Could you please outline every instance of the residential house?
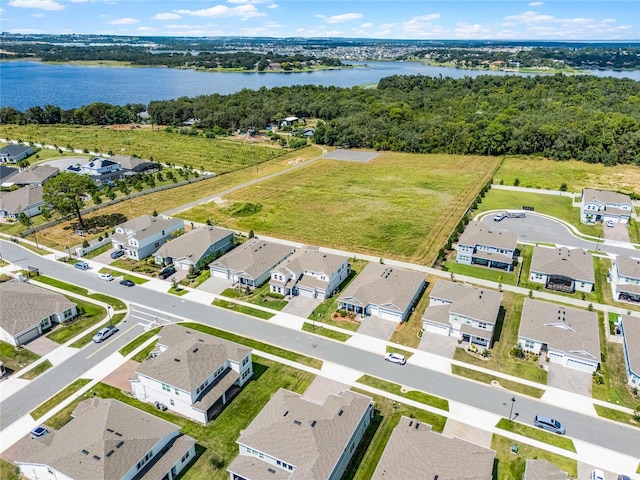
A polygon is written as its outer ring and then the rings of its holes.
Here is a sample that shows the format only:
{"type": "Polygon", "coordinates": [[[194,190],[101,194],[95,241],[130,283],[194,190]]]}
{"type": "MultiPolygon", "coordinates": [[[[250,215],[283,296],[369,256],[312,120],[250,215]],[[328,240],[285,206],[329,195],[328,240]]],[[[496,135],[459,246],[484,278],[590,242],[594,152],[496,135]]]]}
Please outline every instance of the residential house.
{"type": "Polygon", "coordinates": [[[473,221],[468,224],[458,241],[456,261],[458,263],[470,265],[477,265],[500,269],[510,272],[517,260],[515,254],[517,247],[518,235],[509,231],[494,230],[481,222],[473,221]]]}
{"type": "Polygon", "coordinates": [[[492,480],[494,461],[496,455],[495,451],[458,438],[450,438],[433,431],[430,425],[402,415],[398,425],[393,429],[372,476],[372,480],[408,479],[477,480],[492,480]]]}
{"type": "Polygon", "coordinates": [[[562,470],[553,463],[544,459],[526,459],[525,470],[523,477],[523,480],[568,480],[568,474],[562,470]]]}
{"type": "Polygon", "coordinates": [[[536,246],[534,248],[529,277],[531,282],[544,284],[547,289],[570,293],[577,291],[590,292],[594,289],[595,278],[592,254],[582,249],[570,249],[565,247],[553,248],[536,246]]]}
{"type": "Polygon", "coordinates": [[[33,154],[34,152],[33,148],[29,146],[14,144],[9,144],[0,149],[0,163],[17,163],[22,160],[33,154]]]}
{"type": "Polygon", "coordinates": [[[242,430],[238,440],[239,454],[228,467],[231,480],[261,480],[265,479],[284,480],[302,479],[307,480],[339,480],[344,472],[373,417],[374,412],[372,398],[347,390],[337,394],[331,393],[323,404],[308,400],[298,394],[281,388],[271,398],[246,429],[242,430]]]}
{"type": "Polygon", "coordinates": [[[623,194],[611,191],[591,189],[583,189],[580,211],[582,223],[593,223],[611,220],[615,222],[625,223],[629,223],[633,209],[631,199],[628,195],[623,194]]]}
{"type": "Polygon", "coordinates": [[[407,320],[418,301],[426,286],[424,273],[381,264],[369,263],[344,291],[338,300],[339,308],[364,316],[372,315],[384,319],[398,322],[407,320]]]}
{"type": "Polygon", "coordinates": [[[25,186],[9,192],[3,192],[0,198],[0,217],[9,218],[16,220],[19,218],[20,213],[24,213],[28,217],[32,217],[39,214],[45,203],[43,199],[43,190],[41,186],[25,186]]]}
{"type": "Polygon", "coordinates": [[[347,257],[321,252],[316,248],[307,247],[297,251],[271,272],[270,291],[287,296],[302,296],[324,300],[333,294],[350,273],[350,265],[347,257]]]}
{"type": "Polygon", "coordinates": [[[164,326],[160,333],[160,339],[156,348],[149,359],[145,360],[137,369],[135,378],[130,380],[134,397],[142,401],[163,404],[170,410],[206,425],[253,375],[251,350],[235,343],[175,324],[164,326]]]}
{"type": "Polygon", "coordinates": [[[192,229],[187,233],[173,239],[161,246],[154,256],[155,264],[166,265],[173,264],[176,268],[189,269],[192,265],[198,270],[207,266],[207,263],[211,261],[213,255],[224,254],[233,248],[234,244],[234,232],[230,230],[213,226],[205,226],[192,229]]]}
{"type": "Polygon", "coordinates": [[[138,173],[145,171],[153,170],[157,170],[159,165],[155,162],[148,160],[143,159],[136,157],[115,155],[110,157],[111,161],[117,162],[121,165],[123,170],[138,173]]]}
{"type": "Polygon", "coordinates": [[[597,313],[545,302],[525,297],[518,335],[518,342],[523,350],[538,355],[545,355],[550,362],[557,363],[570,368],[591,373],[598,369],[600,361],[600,346],[597,313]]]}
{"type": "Polygon", "coordinates": [[[613,299],[633,303],[640,303],[640,259],[630,257],[623,255],[619,255],[613,260],[610,274],[613,291],[613,299]]]}
{"type": "Polygon", "coordinates": [[[313,137],[315,133],[315,129],[311,128],[307,128],[303,130],[302,135],[305,138],[309,139],[313,137]]]}
{"type": "Polygon", "coordinates": [[[491,348],[494,329],[499,313],[502,299],[502,293],[487,289],[438,279],[431,292],[429,304],[423,316],[423,327],[425,331],[447,336],[454,336],[460,340],[479,345],[486,348],[491,348]]]}
{"type": "Polygon", "coordinates": [[[120,163],[112,160],[100,157],[94,157],[92,160],[85,164],[79,165],[69,165],[65,171],[70,173],[74,173],[82,175],[87,175],[98,184],[120,178],[124,175],[125,171],[122,167],[120,163]]]}
{"type": "Polygon", "coordinates": [[[4,184],[6,183],[8,184],[10,178],[15,175],[21,171],[17,168],[11,167],[5,166],[7,165],[0,164],[0,185],[5,186],[4,184]]]}
{"type": "Polygon", "coordinates": [[[77,315],[77,306],[63,295],[19,281],[0,282],[0,340],[18,346],[36,338],[49,329],[55,324],[70,320],[77,315]]]}
{"type": "Polygon", "coordinates": [[[640,389],[640,319],[626,315],[622,315],[620,325],[623,338],[623,349],[628,383],[633,387],[640,389]]]}
{"type": "Polygon", "coordinates": [[[284,244],[269,242],[256,238],[252,238],[209,264],[212,277],[230,279],[235,283],[252,287],[259,287],[269,279],[272,270],[285,259],[294,253],[295,248],[284,244]]]}
{"type": "Polygon", "coordinates": [[[298,117],[292,116],[288,116],[281,121],[281,127],[293,126],[294,123],[298,122],[298,117]]]}
{"type": "Polygon", "coordinates": [[[48,165],[35,165],[21,171],[7,179],[5,179],[1,186],[4,187],[10,187],[15,185],[22,186],[28,185],[41,186],[45,184],[49,179],[54,177],[59,173],[59,169],[48,165]]]}
{"type": "Polygon", "coordinates": [[[180,473],[196,456],[194,439],[180,433],[180,427],[114,399],[92,398],[79,403],[72,412],[73,419],[57,430],[29,442],[17,454],[16,462],[24,478],[35,480],[112,480],[152,480],[157,479],[172,480],[178,477],[180,473]]]}
{"type": "Polygon", "coordinates": [[[111,236],[113,248],[118,249],[125,249],[127,257],[136,260],[141,260],[151,255],[155,252],[166,242],[171,239],[174,233],[184,229],[184,222],[182,219],[157,216],[143,215],[119,225],[115,229],[115,233],[111,236]]]}

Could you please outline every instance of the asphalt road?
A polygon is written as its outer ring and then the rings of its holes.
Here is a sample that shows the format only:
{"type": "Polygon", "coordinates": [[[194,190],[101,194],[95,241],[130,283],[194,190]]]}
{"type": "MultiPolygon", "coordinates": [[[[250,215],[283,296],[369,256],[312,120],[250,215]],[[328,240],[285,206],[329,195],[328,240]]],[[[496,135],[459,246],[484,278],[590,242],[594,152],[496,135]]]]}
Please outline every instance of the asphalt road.
{"type": "MultiPolygon", "coordinates": [[[[8,242],[1,241],[0,248],[4,258],[25,267],[29,265],[39,268],[43,274],[119,297],[126,301],[144,305],[160,310],[171,316],[177,316],[210,325],[287,349],[345,366],[385,379],[506,417],[509,415],[512,393],[503,391],[457,377],[443,374],[412,365],[400,366],[383,361],[382,356],[300,331],[295,331],[257,319],[230,311],[188,301],[182,298],[139,287],[127,288],[115,282],[100,281],[95,273],[80,271],[61,263],[47,260],[8,242]]],[[[574,412],[569,404],[564,408],[555,407],[534,399],[517,395],[514,411],[519,413],[518,420],[531,425],[535,414],[540,413],[556,418],[566,425],[568,436],[626,454],[640,458],[640,430],[574,412]]],[[[53,385],[47,392],[34,389],[19,391],[7,400],[18,403],[27,402],[27,396],[37,396],[36,405],[48,398],[51,390],[56,391],[70,381],[81,376],[84,363],[71,373],[65,364],[42,375],[41,383],[53,385]]],[[[99,353],[89,358],[89,347],[75,355],[97,363],[100,357],[99,353]]],[[[3,401],[1,414],[5,416],[5,405],[3,401]]],[[[11,416],[17,415],[19,411],[12,409],[11,416]]],[[[23,414],[31,410],[25,407],[23,414]]],[[[113,348],[119,348],[114,341],[113,348]]]]}

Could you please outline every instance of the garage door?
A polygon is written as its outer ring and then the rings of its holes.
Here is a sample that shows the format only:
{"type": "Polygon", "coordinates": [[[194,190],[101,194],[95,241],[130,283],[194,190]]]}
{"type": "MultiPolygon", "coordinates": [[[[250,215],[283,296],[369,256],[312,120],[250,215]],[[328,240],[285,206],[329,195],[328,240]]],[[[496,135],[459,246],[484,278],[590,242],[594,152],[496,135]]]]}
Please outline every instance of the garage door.
{"type": "Polygon", "coordinates": [[[426,332],[434,333],[445,336],[449,336],[450,334],[450,327],[444,326],[444,325],[428,323],[424,323],[424,327],[426,332]]]}
{"type": "Polygon", "coordinates": [[[216,278],[228,279],[229,277],[227,271],[223,271],[211,269],[211,275],[216,278]]]}
{"type": "Polygon", "coordinates": [[[379,312],[378,316],[383,319],[392,321],[397,322],[401,321],[401,314],[396,314],[395,312],[391,312],[383,310],[379,310],[379,312]]]}
{"type": "Polygon", "coordinates": [[[298,288],[298,294],[303,297],[310,298],[315,298],[315,292],[314,290],[310,290],[303,288],[298,288]]]}
{"type": "Polygon", "coordinates": [[[592,363],[573,359],[567,359],[567,367],[577,370],[589,373],[593,372],[596,368],[592,363]]]}
{"type": "Polygon", "coordinates": [[[20,345],[25,343],[39,336],[40,334],[39,327],[37,326],[23,333],[16,337],[16,341],[17,345],[20,345]]]}

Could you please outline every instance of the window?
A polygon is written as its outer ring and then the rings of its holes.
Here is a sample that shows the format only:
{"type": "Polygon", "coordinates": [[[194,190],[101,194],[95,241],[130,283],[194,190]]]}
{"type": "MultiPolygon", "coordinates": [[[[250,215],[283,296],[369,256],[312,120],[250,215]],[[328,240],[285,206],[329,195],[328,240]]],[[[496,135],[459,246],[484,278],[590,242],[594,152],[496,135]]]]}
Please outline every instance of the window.
{"type": "Polygon", "coordinates": [[[174,388],[174,391],[176,395],[179,395],[179,390],[176,388],[174,388]]]}
{"type": "Polygon", "coordinates": [[[165,384],[162,384],[162,388],[165,392],[166,391],[170,392],[171,390],[170,386],[165,384]]]}
{"type": "Polygon", "coordinates": [[[242,360],[242,366],[244,366],[249,362],[249,358],[248,356],[246,357],[242,360]]]}
{"type": "Polygon", "coordinates": [[[478,324],[478,328],[483,329],[487,329],[488,325],[487,323],[483,322],[479,322],[478,324]]]}
{"type": "Polygon", "coordinates": [[[183,456],[181,459],[181,462],[184,463],[190,456],[190,451],[187,451],[183,456]]]}
{"type": "Polygon", "coordinates": [[[175,405],[174,399],[170,399],[170,403],[172,406],[176,406],[175,405]]]}
{"type": "Polygon", "coordinates": [[[155,248],[159,248],[160,247],[160,243],[159,242],[155,242],[154,246],[155,248]]]}
{"type": "Polygon", "coordinates": [[[526,340],[525,343],[524,348],[529,350],[533,350],[535,346],[535,342],[534,342],[530,340],[526,340]]]}

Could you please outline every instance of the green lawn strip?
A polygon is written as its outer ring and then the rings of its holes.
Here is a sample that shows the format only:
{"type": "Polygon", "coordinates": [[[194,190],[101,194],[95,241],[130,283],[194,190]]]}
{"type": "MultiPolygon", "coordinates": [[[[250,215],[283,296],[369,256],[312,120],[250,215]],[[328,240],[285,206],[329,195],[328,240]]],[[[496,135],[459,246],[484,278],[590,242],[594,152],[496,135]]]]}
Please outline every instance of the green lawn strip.
{"type": "Polygon", "coordinates": [[[19,467],[7,461],[0,459],[0,478],[4,480],[21,480],[22,476],[20,473],[19,467]]]}
{"type": "Polygon", "coordinates": [[[633,414],[628,413],[595,404],[594,406],[596,411],[600,417],[608,418],[608,419],[627,424],[637,427],[640,427],[640,423],[636,421],[633,414]]]}
{"type": "Polygon", "coordinates": [[[614,335],[615,331],[615,322],[617,322],[620,318],[619,314],[611,312],[608,312],[608,319],[609,333],[614,335]]]}
{"type": "Polygon", "coordinates": [[[622,344],[606,341],[603,322],[599,322],[601,354],[601,365],[598,371],[601,374],[603,381],[602,385],[594,382],[592,386],[592,396],[597,399],[607,401],[607,402],[632,408],[637,408],[640,402],[639,398],[634,396],[628,387],[623,348],[622,344]]]}
{"type": "Polygon", "coordinates": [[[219,294],[228,298],[237,299],[243,298],[244,296],[245,295],[238,290],[233,288],[228,288],[223,291],[219,294]]]}
{"type": "Polygon", "coordinates": [[[211,276],[210,270],[206,267],[197,277],[189,279],[190,278],[185,278],[182,282],[186,285],[192,288],[196,288],[209,279],[211,276]]]}
{"type": "Polygon", "coordinates": [[[516,285],[518,277],[517,272],[519,267],[516,267],[514,271],[510,273],[499,270],[478,266],[469,265],[456,263],[456,262],[452,260],[445,262],[443,270],[453,274],[462,275],[484,279],[503,284],[516,285]]]}
{"type": "Polygon", "coordinates": [[[4,341],[0,341],[0,360],[3,363],[4,367],[14,372],[18,371],[23,368],[32,363],[40,358],[40,356],[22,347],[16,347],[4,341]]]}
{"type": "Polygon", "coordinates": [[[39,275],[35,280],[39,282],[65,290],[80,295],[99,301],[106,303],[112,306],[114,310],[122,310],[126,309],[126,304],[120,300],[110,296],[99,293],[88,294],[88,290],[84,288],[73,285],[50,277],[39,275]]]}
{"type": "Polygon", "coordinates": [[[151,353],[155,348],[158,342],[157,340],[152,342],[151,343],[151,344],[146,347],[132,357],[130,359],[141,363],[149,357],[151,353]]]}
{"type": "Polygon", "coordinates": [[[138,285],[146,283],[150,280],[142,278],[137,276],[124,273],[118,270],[114,270],[107,267],[104,267],[99,270],[99,273],[107,273],[111,274],[114,278],[118,278],[122,277],[121,279],[131,280],[133,282],[138,285]]]}
{"type": "Polygon", "coordinates": [[[345,473],[342,477],[357,480],[370,480],[393,430],[397,425],[403,415],[415,419],[432,426],[432,430],[439,433],[443,431],[447,418],[442,416],[400,403],[394,401],[385,397],[375,395],[363,390],[352,388],[353,391],[372,397],[375,403],[375,416],[345,473]]]}
{"type": "Polygon", "coordinates": [[[249,315],[267,320],[273,317],[275,314],[246,306],[223,300],[216,299],[212,303],[212,305],[224,308],[241,313],[249,315]]]}
{"type": "MultiPolygon", "coordinates": [[[[94,329],[68,346],[72,348],[80,348],[88,344],[92,341],[93,337],[100,329],[104,328],[104,325],[94,329]]],[[[111,323],[114,325],[116,325],[127,315],[124,313],[121,313],[113,315],[111,323]]]]}
{"type": "Polygon", "coordinates": [[[196,330],[247,346],[285,359],[299,363],[318,369],[322,368],[322,361],[314,358],[255,340],[244,337],[208,326],[195,323],[188,323],[181,323],[182,326],[196,330]]]}
{"type": "Polygon", "coordinates": [[[545,391],[545,390],[509,380],[499,377],[456,365],[452,365],[452,373],[484,383],[489,384],[493,381],[497,381],[502,387],[511,391],[537,398],[541,398],[545,391]]]}
{"type": "Polygon", "coordinates": [[[408,360],[413,354],[412,352],[408,351],[395,347],[391,346],[387,346],[386,348],[386,352],[389,353],[395,353],[403,355],[408,360]]]}
{"type": "Polygon", "coordinates": [[[522,443],[518,443],[508,438],[493,433],[491,445],[491,448],[496,451],[497,469],[497,476],[493,476],[495,480],[519,480],[523,478],[527,459],[544,459],[550,461],[564,471],[568,473],[570,478],[577,478],[577,461],[545,450],[522,443]],[[511,449],[513,445],[517,445],[518,449],[518,454],[512,453],[511,449]]]}
{"type": "Polygon", "coordinates": [[[109,243],[102,246],[83,255],[84,260],[85,259],[89,259],[94,258],[99,255],[106,252],[107,251],[112,248],[112,243],[109,243]]]}
{"type": "Polygon", "coordinates": [[[410,390],[406,392],[402,392],[402,386],[398,384],[391,382],[367,375],[363,375],[357,382],[371,387],[386,391],[395,395],[401,396],[445,411],[449,411],[449,405],[448,400],[416,390],[410,390]]]}
{"type": "Polygon", "coordinates": [[[77,379],[52,397],[40,405],[30,413],[31,417],[35,420],[38,419],[69,397],[86,385],[92,380],[89,379],[77,379]]]}
{"type": "Polygon", "coordinates": [[[289,302],[281,298],[279,298],[270,292],[270,286],[268,282],[264,286],[252,291],[244,291],[240,288],[229,288],[224,290],[221,295],[226,296],[224,297],[235,299],[269,308],[275,310],[282,310],[289,302]]]}
{"type": "Polygon", "coordinates": [[[35,378],[53,366],[49,360],[45,360],[40,363],[22,375],[17,378],[19,378],[27,380],[31,380],[35,378]]]}
{"type": "Polygon", "coordinates": [[[84,313],[67,325],[60,325],[47,335],[48,338],[60,344],[64,344],[69,340],[95,324],[101,321],[106,317],[107,313],[105,309],[98,305],[71,297],[71,300],[84,310],[84,313]]]}
{"type": "Polygon", "coordinates": [[[534,427],[522,424],[514,421],[510,421],[505,418],[501,418],[496,425],[496,427],[501,429],[552,445],[575,453],[576,451],[573,441],[569,438],[553,433],[534,427]]]}
{"type": "Polygon", "coordinates": [[[182,296],[190,292],[189,291],[189,290],[179,287],[181,286],[175,287],[171,287],[169,288],[168,293],[179,296],[182,296]]]}
{"type": "Polygon", "coordinates": [[[304,331],[320,335],[336,340],[344,342],[351,338],[351,335],[340,332],[312,324],[313,323],[304,322],[302,329],[304,331]]]}
{"type": "Polygon", "coordinates": [[[162,327],[157,327],[147,331],[137,337],[119,350],[120,354],[126,357],[128,355],[141,345],[160,331],[162,327]]]}

